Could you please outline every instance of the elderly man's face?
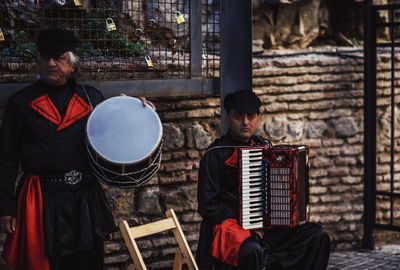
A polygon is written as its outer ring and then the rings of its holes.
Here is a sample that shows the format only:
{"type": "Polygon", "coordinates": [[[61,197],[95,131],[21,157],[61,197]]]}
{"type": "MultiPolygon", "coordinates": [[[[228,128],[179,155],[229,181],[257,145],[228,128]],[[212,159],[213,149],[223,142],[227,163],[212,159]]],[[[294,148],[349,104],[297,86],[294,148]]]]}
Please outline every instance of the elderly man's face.
{"type": "Polygon", "coordinates": [[[68,80],[71,74],[74,70],[73,66],[72,66],[68,52],[63,52],[65,53],[58,57],[52,58],[47,58],[40,55],[39,57],[38,64],[39,73],[44,82],[49,83],[47,84],[58,86],[56,85],[61,85],[65,84],[68,80]]]}
{"type": "Polygon", "coordinates": [[[229,123],[229,127],[230,133],[234,139],[238,141],[247,142],[250,138],[256,131],[258,126],[259,118],[260,117],[258,113],[252,114],[243,114],[239,113],[234,110],[230,110],[227,117],[229,123]]]}

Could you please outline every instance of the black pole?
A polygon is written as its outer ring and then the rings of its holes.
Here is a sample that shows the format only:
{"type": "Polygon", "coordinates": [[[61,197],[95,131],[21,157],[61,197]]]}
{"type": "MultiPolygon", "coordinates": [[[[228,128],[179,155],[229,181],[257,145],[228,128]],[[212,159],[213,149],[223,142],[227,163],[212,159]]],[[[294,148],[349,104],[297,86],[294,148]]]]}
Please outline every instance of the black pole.
{"type": "Polygon", "coordinates": [[[201,48],[202,44],[201,39],[201,29],[202,25],[201,16],[201,1],[197,0],[190,0],[190,24],[191,46],[191,55],[190,53],[191,61],[190,59],[191,67],[191,78],[201,78],[202,74],[202,59],[201,52],[202,54],[201,48]]]}
{"type": "Polygon", "coordinates": [[[373,231],[375,222],[376,188],[376,104],[376,30],[375,19],[372,0],[365,0],[364,3],[364,230],[362,247],[366,249],[374,249],[374,240],[373,231]]]}
{"type": "MultiPolygon", "coordinates": [[[[228,93],[241,89],[252,89],[252,1],[242,0],[221,0],[220,4],[221,12],[221,74],[220,78],[221,82],[221,102],[228,93]]],[[[226,125],[224,122],[225,111],[221,108],[222,122],[222,128],[223,132],[226,131],[226,125]]]]}

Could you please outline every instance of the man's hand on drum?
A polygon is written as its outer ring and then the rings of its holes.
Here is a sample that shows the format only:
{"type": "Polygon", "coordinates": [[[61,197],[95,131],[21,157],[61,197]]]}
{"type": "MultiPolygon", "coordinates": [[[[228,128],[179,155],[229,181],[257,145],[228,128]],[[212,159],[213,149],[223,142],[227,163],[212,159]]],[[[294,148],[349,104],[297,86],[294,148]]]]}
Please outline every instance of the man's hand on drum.
{"type": "MultiPolygon", "coordinates": [[[[148,100],[144,97],[138,97],[141,101],[143,105],[143,107],[148,106],[149,106],[154,110],[156,110],[156,108],[154,104],[150,101],[148,100]]],[[[126,96],[126,94],[121,93],[121,96],[126,96]]]]}
{"type": "Polygon", "coordinates": [[[154,104],[150,101],[148,100],[144,97],[139,97],[140,101],[141,100],[144,107],[146,106],[150,106],[152,109],[156,110],[156,108],[154,104]]]}
{"type": "Polygon", "coordinates": [[[7,233],[11,233],[15,232],[16,228],[16,217],[10,216],[1,216],[0,219],[0,230],[3,232],[7,233]]]}

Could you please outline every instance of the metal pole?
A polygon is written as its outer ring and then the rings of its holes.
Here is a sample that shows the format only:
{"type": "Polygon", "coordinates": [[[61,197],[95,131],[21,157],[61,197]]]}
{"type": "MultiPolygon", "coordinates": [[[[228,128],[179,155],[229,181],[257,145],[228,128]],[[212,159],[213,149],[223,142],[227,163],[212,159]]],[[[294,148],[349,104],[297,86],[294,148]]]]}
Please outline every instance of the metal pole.
{"type": "MultiPolygon", "coordinates": [[[[221,12],[221,74],[220,78],[221,82],[221,107],[223,99],[229,93],[242,89],[252,89],[252,1],[242,0],[221,0],[220,4],[221,12]]],[[[227,130],[227,126],[225,122],[225,111],[221,108],[222,121],[222,130],[224,134],[227,130]]]]}
{"type": "Polygon", "coordinates": [[[202,25],[201,18],[201,0],[190,0],[190,24],[191,46],[190,62],[191,64],[191,78],[201,78],[202,74],[202,70],[201,63],[202,65],[201,46],[202,42],[201,41],[201,29],[202,25]]]}
{"type": "Polygon", "coordinates": [[[375,18],[373,15],[373,5],[372,0],[366,0],[364,3],[364,230],[362,247],[366,249],[374,249],[374,242],[373,231],[375,222],[376,184],[376,31],[375,18]]]}

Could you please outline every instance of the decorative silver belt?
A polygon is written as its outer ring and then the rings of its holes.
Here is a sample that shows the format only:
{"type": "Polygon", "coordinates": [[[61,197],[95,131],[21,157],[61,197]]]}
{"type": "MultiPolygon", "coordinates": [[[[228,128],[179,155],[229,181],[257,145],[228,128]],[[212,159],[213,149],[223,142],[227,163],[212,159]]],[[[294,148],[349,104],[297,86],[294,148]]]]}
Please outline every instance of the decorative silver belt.
{"type": "Polygon", "coordinates": [[[47,182],[62,183],[70,185],[75,185],[81,182],[83,174],[80,171],[76,170],[72,170],[63,174],[53,175],[41,175],[40,178],[41,181],[47,182]]]}

